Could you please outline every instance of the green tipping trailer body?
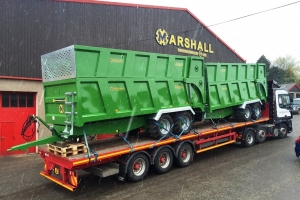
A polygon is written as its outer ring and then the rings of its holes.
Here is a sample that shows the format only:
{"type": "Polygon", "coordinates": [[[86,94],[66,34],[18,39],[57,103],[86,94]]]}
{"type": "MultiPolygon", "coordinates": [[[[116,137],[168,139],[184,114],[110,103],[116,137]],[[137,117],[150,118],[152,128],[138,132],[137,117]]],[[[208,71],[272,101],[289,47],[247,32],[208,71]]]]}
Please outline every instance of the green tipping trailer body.
{"type": "Polygon", "coordinates": [[[203,57],[191,57],[122,50],[75,45],[53,52],[49,53],[42,56],[42,67],[44,87],[46,122],[52,124],[59,133],[63,132],[74,135],[82,135],[82,126],[88,134],[94,134],[120,132],[125,132],[146,125],[149,118],[155,118],[158,112],[166,113],[187,110],[206,113],[206,118],[223,118],[233,113],[233,108],[251,100],[266,100],[266,77],[264,65],[238,63],[204,63],[203,57]]]}
{"type": "Polygon", "coordinates": [[[177,108],[182,108],[190,111],[192,106],[203,110],[206,100],[203,58],[199,57],[193,58],[189,57],[120,50],[103,48],[90,47],[74,45],[42,56],[42,67],[44,87],[46,120],[47,123],[54,124],[55,129],[61,133],[65,130],[66,126],[65,124],[69,122],[73,123],[73,128],[69,127],[69,131],[73,129],[73,135],[82,135],[82,126],[88,134],[123,132],[136,128],[141,127],[146,124],[147,119],[157,114],[159,110],[173,110],[177,108]],[[67,117],[71,112],[75,113],[72,117],[67,117]],[[197,70],[188,66],[196,66],[197,70]],[[190,94],[194,98],[189,98],[190,94]]]}
{"type": "MultiPolygon", "coordinates": [[[[52,132],[52,136],[28,143],[13,147],[9,150],[24,149],[34,146],[70,139],[74,139],[89,135],[113,133],[127,133],[132,130],[141,129],[146,130],[151,137],[159,139],[173,132],[178,135],[189,132],[192,123],[194,114],[199,119],[219,119],[234,115],[238,118],[242,119],[250,113],[260,112],[260,106],[253,106],[266,102],[267,92],[266,72],[264,64],[228,63],[205,63],[203,57],[183,56],[103,48],[77,45],[73,45],[44,55],[41,58],[44,89],[45,115],[45,122],[39,116],[32,116],[31,121],[41,121],[52,132]],[[249,111],[251,104],[252,106],[254,111],[249,111]]],[[[256,119],[261,116],[257,114],[256,119]]]]}
{"type": "Polygon", "coordinates": [[[244,108],[248,104],[252,104],[256,102],[266,102],[267,98],[267,91],[266,70],[264,64],[257,64],[235,63],[205,63],[207,91],[207,101],[208,103],[207,118],[217,119],[215,118],[223,118],[233,113],[235,109],[240,108],[244,108]]]}

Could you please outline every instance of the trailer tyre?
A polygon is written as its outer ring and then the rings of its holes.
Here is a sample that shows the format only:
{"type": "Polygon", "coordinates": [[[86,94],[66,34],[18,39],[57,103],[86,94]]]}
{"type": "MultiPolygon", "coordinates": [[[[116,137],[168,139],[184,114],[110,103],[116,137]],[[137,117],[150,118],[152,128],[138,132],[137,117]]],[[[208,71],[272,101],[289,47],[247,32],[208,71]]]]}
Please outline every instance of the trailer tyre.
{"type": "Polygon", "coordinates": [[[245,109],[237,109],[235,112],[235,116],[236,120],[241,121],[247,121],[251,120],[251,109],[249,105],[247,105],[246,104],[245,109]]]}
{"type": "Polygon", "coordinates": [[[256,130],[256,137],[257,143],[262,143],[266,140],[267,134],[266,128],[262,126],[258,126],[256,130]]]}
{"type": "Polygon", "coordinates": [[[287,126],[286,125],[282,123],[282,124],[279,125],[279,129],[278,138],[283,139],[281,138],[286,138],[287,136],[287,126]]]}
{"type": "Polygon", "coordinates": [[[163,114],[158,121],[154,121],[158,124],[152,123],[148,126],[148,131],[151,137],[155,139],[159,139],[163,137],[166,138],[170,137],[168,136],[169,132],[172,132],[172,129],[173,121],[170,115],[166,114],[163,114]]]}
{"type": "Polygon", "coordinates": [[[137,182],[143,180],[146,176],[149,170],[149,163],[150,163],[148,158],[145,154],[141,153],[138,153],[133,156],[128,165],[127,172],[127,178],[134,182],[137,182]]]}
{"type": "Polygon", "coordinates": [[[155,171],[159,174],[163,174],[169,172],[173,164],[173,153],[170,148],[165,147],[163,148],[162,148],[158,151],[154,160],[154,165],[155,171]]]}
{"type": "Polygon", "coordinates": [[[256,120],[260,118],[261,116],[261,105],[258,103],[256,103],[252,105],[251,108],[251,118],[254,120],[256,120]]]}
{"type": "Polygon", "coordinates": [[[183,134],[188,134],[190,131],[192,127],[193,116],[192,116],[190,112],[181,112],[176,115],[174,119],[174,131],[176,134],[180,134],[183,130],[183,134]]]}
{"type": "Polygon", "coordinates": [[[255,142],[255,136],[254,132],[252,128],[249,128],[245,130],[243,134],[244,144],[244,146],[249,147],[253,146],[255,142]]]}
{"type": "Polygon", "coordinates": [[[176,162],[177,166],[181,167],[185,167],[189,166],[193,159],[193,155],[194,155],[192,148],[189,144],[185,143],[181,145],[178,151],[178,154],[176,162]]]}

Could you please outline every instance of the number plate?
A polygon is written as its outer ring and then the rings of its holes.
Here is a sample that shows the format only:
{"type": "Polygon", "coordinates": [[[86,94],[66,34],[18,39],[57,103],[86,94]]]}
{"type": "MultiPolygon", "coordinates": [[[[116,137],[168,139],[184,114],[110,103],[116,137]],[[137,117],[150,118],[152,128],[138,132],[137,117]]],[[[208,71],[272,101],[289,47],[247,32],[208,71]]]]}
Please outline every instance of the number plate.
{"type": "Polygon", "coordinates": [[[56,175],[59,175],[60,173],[60,171],[58,167],[54,167],[54,169],[53,170],[56,175]]]}

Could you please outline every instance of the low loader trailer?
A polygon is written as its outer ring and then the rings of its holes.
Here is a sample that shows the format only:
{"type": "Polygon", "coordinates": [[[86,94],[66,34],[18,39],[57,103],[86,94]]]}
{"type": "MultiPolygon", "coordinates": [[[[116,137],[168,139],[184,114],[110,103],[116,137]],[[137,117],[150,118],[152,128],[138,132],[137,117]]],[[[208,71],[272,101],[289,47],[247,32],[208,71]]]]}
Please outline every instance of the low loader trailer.
{"type": "Polygon", "coordinates": [[[292,129],[290,121],[283,120],[277,125],[271,124],[268,110],[270,106],[266,105],[266,110],[263,110],[261,118],[255,121],[241,122],[236,122],[222,121],[215,124],[210,122],[194,123],[192,131],[190,133],[177,137],[173,135],[167,139],[159,140],[150,139],[145,133],[139,133],[130,137],[125,141],[119,137],[115,137],[92,141],[88,143],[89,148],[94,150],[92,154],[80,153],[76,155],[62,156],[60,151],[53,151],[51,148],[39,150],[40,156],[44,161],[44,168],[39,174],[71,191],[75,191],[78,186],[79,181],[78,171],[83,170],[89,172],[102,178],[114,175],[121,181],[130,180],[134,182],[143,180],[147,176],[150,166],[152,165],[157,174],[163,174],[169,172],[174,163],[179,167],[186,167],[190,165],[193,160],[194,155],[200,153],[227,145],[232,144],[238,144],[243,146],[250,147],[257,143],[261,143],[265,141],[267,137],[285,138],[292,129]]]}
{"type": "Polygon", "coordinates": [[[74,45],[42,56],[42,66],[46,121],[37,116],[29,116],[23,127],[22,134],[34,123],[40,122],[50,130],[52,136],[12,147],[8,150],[24,150],[32,146],[47,145],[47,148],[40,149],[39,154],[44,160],[44,168],[41,175],[72,191],[78,187],[79,171],[83,170],[102,177],[116,176],[121,180],[141,181],[145,178],[151,165],[158,174],[168,173],[174,163],[180,167],[187,167],[193,160],[195,154],[234,143],[249,147],[265,141],[267,137],[285,138],[292,130],[292,123],[291,102],[288,91],[283,89],[274,81],[266,81],[265,64],[227,63],[206,63],[203,58],[169,55],[74,45]],[[107,135],[112,133],[112,137],[103,139],[107,135]]]}

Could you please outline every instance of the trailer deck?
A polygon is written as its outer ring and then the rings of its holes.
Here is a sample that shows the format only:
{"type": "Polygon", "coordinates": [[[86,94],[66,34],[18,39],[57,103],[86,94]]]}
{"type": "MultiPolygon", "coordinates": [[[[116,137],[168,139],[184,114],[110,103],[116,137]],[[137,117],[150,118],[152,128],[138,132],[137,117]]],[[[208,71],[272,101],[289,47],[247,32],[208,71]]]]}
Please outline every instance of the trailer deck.
{"type": "Polygon", "coordinates": [[[94,152],[90,156],[86,153],[83,153],[66,157],[62,157],[54,154],[45,149],[40,150],[40,155],[44,160],[45,165],[44,170],[40,172],[41,175],[72,191],[76,190],[78,183],[77,184],[78,175],[77,170],[87,170],[94,167],[114,163],[119,160],[122,156],[130,154],[134,152],[145,151],[166,145],[172,146],[175,143],[188,140],[194,143],[196,148],[194,152],[199,153],[226,145],[235,143],[237,141],[237,137],[240,137],[235,130],[239,128],[256,124],[266,122],[270,119],[265,117],[258,120],[246,122],[219,122],[217,125],[209,122],[201,123],[196,123],[193,125],[193,129],[189,134],[183,135],[179,138],[170,137],[170,138],[159,141],[152,139],[143,134],[139,134],[134,136],[129,136],[126,143],[121,137],[106,138],[108,139],[90,141],[88,144],[89,148],[94,152]],[[56,178],[58,174],[60,178],[56,178]]]}

